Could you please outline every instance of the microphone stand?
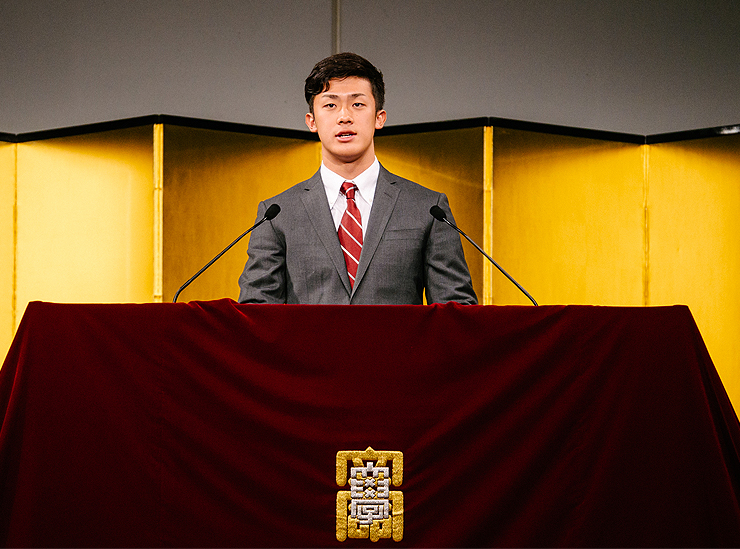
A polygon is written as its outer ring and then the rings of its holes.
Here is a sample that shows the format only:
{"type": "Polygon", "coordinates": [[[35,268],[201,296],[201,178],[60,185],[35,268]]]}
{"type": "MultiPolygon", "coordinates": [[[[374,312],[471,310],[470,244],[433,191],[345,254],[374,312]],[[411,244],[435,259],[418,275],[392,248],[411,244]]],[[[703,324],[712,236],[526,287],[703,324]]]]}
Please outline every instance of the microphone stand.
{"type": "Polygon", "coordinates": [[[243,233],[211,260],[179,288],[174,297],[172,303],[176,303],[181,292],[225,253],[229,250],[245,236],[266,221],[274,218],[280,211],[280,207],[276,204],[274,204],[269,207],[260,221],[243,233]]]}
{"type": "Polygon", "coordinates": [[[538,305],[534,298],[511,276],[475,242],[471,238],[455,225],[448,220],[444,211],[437,205],[431,207],[430,212],[433,217],[438,220],[444,222],[463,236],[503,274],[525,295],[527,296],[534,306],[538,306],[538,305]]]}

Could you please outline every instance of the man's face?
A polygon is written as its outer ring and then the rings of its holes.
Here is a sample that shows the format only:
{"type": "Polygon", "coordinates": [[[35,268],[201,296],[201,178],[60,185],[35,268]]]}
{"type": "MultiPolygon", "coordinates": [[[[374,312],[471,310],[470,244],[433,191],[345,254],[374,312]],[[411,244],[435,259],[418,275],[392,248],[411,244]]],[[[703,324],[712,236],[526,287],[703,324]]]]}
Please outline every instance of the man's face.
{"type": "Polygon", "coordinates": [[[350,77],[343,79],[331,79],[327,90],[313,98],[314,106],[313,113],[306,114],[306,124],[311,132],[318,132],[322,145],[322,158],[327,167],[340,174],[348,163],[363,170],[371,165],[375,157],[373,140],[375,130],[383,127],[386,119],[386,112],[382,110],[376,113],[374,99],[370,83],[367,79],[356,77],[350,77]]]}

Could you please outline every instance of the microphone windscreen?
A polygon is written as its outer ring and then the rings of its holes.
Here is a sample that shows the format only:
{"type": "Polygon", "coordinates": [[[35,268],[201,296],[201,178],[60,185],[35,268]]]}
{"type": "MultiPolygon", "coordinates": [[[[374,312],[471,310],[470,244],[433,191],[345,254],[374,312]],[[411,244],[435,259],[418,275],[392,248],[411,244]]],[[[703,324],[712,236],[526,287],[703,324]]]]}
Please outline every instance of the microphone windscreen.
{"type": "Polygon", "coordinates": [[[271,204],[273,205],[269,206],[264,215],[265,219],[267,220],[271,220],[277,216],[280,212],[281,210],[280,206],[276,204],[271,204]]]}
{"type": "Polygon", "coordinates": [[[444,221],[448,218],[446,218],[446,214],[442,208],[436,205],[435,205],[430,208],[430,214],[436,219],[440,221],[444,221]]]}

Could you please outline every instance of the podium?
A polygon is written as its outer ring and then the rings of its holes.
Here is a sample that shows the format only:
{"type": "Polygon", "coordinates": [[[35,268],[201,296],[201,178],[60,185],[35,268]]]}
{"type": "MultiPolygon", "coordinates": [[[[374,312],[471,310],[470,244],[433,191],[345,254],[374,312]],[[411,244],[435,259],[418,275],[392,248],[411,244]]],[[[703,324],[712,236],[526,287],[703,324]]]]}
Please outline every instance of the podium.
{"type": "Polygon", "coordinates": [[[740,546],[740,426],[688,309],[683,306],[644,308],[576,306],[329,306],[239,305],[230,300],[171,304],[74,305],[33,302],[28,307],[0,374],[0,541],[4,546],[147,547],[475,547],[740,546]]]}

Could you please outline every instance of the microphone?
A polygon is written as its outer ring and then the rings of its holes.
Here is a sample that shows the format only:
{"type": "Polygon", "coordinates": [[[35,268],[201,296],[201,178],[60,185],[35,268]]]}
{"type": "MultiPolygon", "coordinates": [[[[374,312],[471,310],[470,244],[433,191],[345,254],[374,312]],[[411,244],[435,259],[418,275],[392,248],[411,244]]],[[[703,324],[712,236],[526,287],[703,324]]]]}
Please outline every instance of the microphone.
{"type": "Polygon", "coordinates": [[[276,204],[272,204],[267,209],[263,217],[254,225],[238,237],[230,244],[210,261],[178,289],[173,299],[173,303],[177,302],[178,297],[182,291],[225,253],[230,249],[246,235],[266,221],[274,219],[279,214],[281,210],[280,206],[276,204]]]}
{"type": "Polygon", "coordinates": [[[447,219],[446,214],[442,208],[437,205],[435,205],[430,208],[430,214],[436,219],[445,223],[454,229],[464,237],[498,269],[503,274],[527,296],[536,307],[538,305],[534,298],[495,261],[479,246],[471,238],[455,225],[447,219]]]}

